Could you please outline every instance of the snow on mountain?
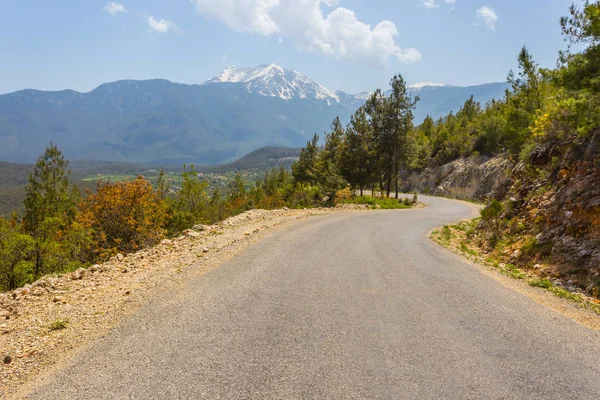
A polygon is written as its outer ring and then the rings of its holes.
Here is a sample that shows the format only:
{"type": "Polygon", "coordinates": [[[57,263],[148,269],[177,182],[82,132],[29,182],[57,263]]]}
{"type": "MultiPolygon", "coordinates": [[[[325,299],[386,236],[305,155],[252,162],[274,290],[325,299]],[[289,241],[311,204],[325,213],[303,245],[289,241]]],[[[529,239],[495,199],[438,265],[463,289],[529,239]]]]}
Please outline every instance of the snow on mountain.
{"type": "Polygon", "coordinates": [[[445,87],[449,86],[441,83],[429,82],[420,82],[415,84],[407,85],[408,90],[409,89],[418,90],[429,87],[445,87]]]}
{"type": "Polygon", "coordinates": [[[328,102],[338,102],[340,101],[336,93],[320,85],[306,76],[296,71],[287,70],[275,64],[266,64],[251,68],[245,68],[229,67],[223,71],[217,76],[205,83],[220,83],[224,82],[237,83],[243,83],[250,93],[257,93],[265,96],[278,97],[285,100],[297,98],[304,99],[315,99],[324,100],[328,102]]]}

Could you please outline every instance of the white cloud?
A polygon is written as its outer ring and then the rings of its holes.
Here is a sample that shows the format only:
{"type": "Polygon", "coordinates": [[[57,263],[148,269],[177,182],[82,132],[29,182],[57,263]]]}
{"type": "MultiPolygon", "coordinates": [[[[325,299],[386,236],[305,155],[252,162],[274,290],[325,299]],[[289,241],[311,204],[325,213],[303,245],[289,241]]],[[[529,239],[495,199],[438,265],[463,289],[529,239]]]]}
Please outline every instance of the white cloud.
{"type": "Polygon", "coordinates": [[[127,12],[126,8],[122,4],[114,2],[108,2],[105,6],[103,10],[113,15],[117,15],[118,13],[122,13],[127,12]]]}
{"type": "MultiPolygon", "coordinates": [[[[422,5],[426,8],[429,9],[433,9],[441,7],[438,5],[437,0],[420,0],[422,5]]],[[[444,0],[444,3],[454,6],[456,4],[456,0],[444,0]]]]}
{"type": "Polygon", "coordinates": [[[421,2],[425,8],[430,9],[436,8],[440,7],[436,4],[435,0],[421,0],[421,2]]]}
{"type": "Polygon", "coordinates": [[[338,4],[339,0],[193,0],[198,11],[205,17],[214,19],[238,32],[248,32],[268,36],[273,34],[289,39],[300,49],[322,53],[337,58],[372,60],[384,64],[391,58],[395,58],[404,63],[412,63],[421,59],[421,53],[413,48],[400,48],[395,41],[398,31],[392,22],[385,20],[373,27],[357,19],[353,11],[343,7],[339,7],[324,15],[320,4],[332,7],[338,4]]]}
{"type": "Polygon", "coordinates": [[[495,25],[498,19],[498,16],[493,9],[487,6],[479,8],[476,12],[476,14],[479,19],[483,20],[487,27],[491,30],[495,31],[496,29],[495,25]]]}
{"type": "Polygon", "coordinates": [[[149,16],[147,19],[148,26],[153,30],[159,33],[166,33],[173,30],[179,30],[176,24],[169,20],[162,19],[156,20],[153,16],[149,16]]]}
{"type": "Polygon", "coordinates": [[[194,0],[197,10],[205,16],[214,18],[232,29],[240,32],[244,31],[256,33],[263,35],[269,35],[279,31],[277,23],[273,20],[269,14],[270,9],[279,6],[279,0],[225,0],[221,1],[217,0],[194,0]]]}

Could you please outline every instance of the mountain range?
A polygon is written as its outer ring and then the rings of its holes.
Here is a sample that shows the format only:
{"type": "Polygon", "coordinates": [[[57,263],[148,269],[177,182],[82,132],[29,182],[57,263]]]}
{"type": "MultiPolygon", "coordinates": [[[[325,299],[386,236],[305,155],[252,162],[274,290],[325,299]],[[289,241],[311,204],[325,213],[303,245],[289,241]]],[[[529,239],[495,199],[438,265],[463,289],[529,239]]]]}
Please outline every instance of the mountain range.
{"type": "MultiPolygon", "coordinates": [[[[202,84],[186,85],[163,80],[126,80],[103,84],[86,94],[71,90],[55,91],[24,90],[0,96],[0,160],[15,162],[33,162],[51,140],[59,146],[70,160],[130,161],[141,163],[180,165],[184,163],[217,164],[233,160],[262,146],[301,147],[315,132],[321,134],[336,116],[347,122],[352,112],[367,100],[369,93],[351,94],[327,89],[301,73],[270,64],[251,68],[227,68],[216,77],[202,84]]],[[[418,124],[428,115],[438,118],[458,109],[470,95],[482,103],[503,96],[508,83],[491,83],[478,86],[462,87],[426,83],[409,86],[410,93],[421,96],[415,115],[418,124]]]]}

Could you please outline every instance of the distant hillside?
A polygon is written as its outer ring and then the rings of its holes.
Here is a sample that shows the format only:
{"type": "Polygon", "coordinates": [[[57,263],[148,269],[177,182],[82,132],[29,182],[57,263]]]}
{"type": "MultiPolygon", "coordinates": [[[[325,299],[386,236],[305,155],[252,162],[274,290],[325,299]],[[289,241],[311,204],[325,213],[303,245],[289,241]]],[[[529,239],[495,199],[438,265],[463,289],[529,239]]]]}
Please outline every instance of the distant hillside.
{"type": "Polygon", "coordinates": [[[199,169],[214,172],[219,172],[236,171],[252,169],[262,169],[275,168],[281,166],[290,167],[293,162],[298,159],[301,149],[300,148],[274,147],[263,147],[233,162],[212,167],[202,167],[199,169]]]}
{"type": "MultiPolygon", "coordinates": [[[[68,166],[71,171],[71,181],[82,190],[88,189],[93,190],[96,185],[96,180],[88,181],[82,179],[98,176],[98,180],[108,176],[129,176],[142,175],[148,177],[156,174],[160,167],[134,163],[102,161],[71,161],[68,166]]],[[[271,147],[263,147],[248,154],[234,162],[213,166],[198,166],[196,170],[207,173],[216,173],[239,172],[251,170],[264,170],[281,166],[288,168],[298,158],[301,148],[271,147]]],[[[13,211],[21,211],[23,201],[25,197],[25,187],[28,181],[28,177],[33,168],[33,164],[20,164],[0,161],[0,216],[9,214],[13,211]]],[[[164,168],[168,171],[177,173],[182,170],[182,165],[164,168]]]]}
{"type": "MultiPolygon", "coordinates": [[[[32,163],[50,141],[56,142],[70,160],[101,160],[179,166],[183,164],[212,165],[227,163],[263,146],[284,147],[301,147],[315,133],[322,135],[337,115],[346,123],[352,113],[368,98],[368,93],[352,94],[327,89],[300,73],[271,64],[249,69],[229,68],[215,78],[201,85],[185,85],[159,79],[142,81],[127,80],[104,84],[88,93],[66,90],[54,92],[24,90],[0,96],[0,159],[13,162],[32,163]]],[[[437,118],[457,109],[472,95],[480,102],[503,96],[506,83],[497,83],[470,87],[416,85],[411,91],[421,97],[415,112],[415,123],[420,124],[427,114],[437,118]]]]}

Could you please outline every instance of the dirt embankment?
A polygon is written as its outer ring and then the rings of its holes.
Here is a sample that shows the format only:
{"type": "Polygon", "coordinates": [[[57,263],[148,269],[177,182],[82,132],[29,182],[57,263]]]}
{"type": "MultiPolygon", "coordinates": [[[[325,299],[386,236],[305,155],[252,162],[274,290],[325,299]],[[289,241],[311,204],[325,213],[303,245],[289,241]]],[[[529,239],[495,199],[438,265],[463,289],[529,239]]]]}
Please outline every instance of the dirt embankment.
{"type": "Polygon", "coordinates": [[[211,226],[198,226],[194,229],[186,231],[184,236],[171,240],[164,240],[160,245],[125,256],[119,254],[108,262],[61,276],[47,277],[12,292],[0,294],[0,349],[3,362],[0,371],[0,399],[15,396],[16,390],[37,374],[45,371],[83,347],[87,343],[106,334],[121,320],[135,311],[154,293],[173,287],[184,282],[191,276],[205,273],[215,268],[261,238],[265,232],[279,225],[311,216],[350,210],[322,209],[304,210],[252,210],[211,226]]]}

